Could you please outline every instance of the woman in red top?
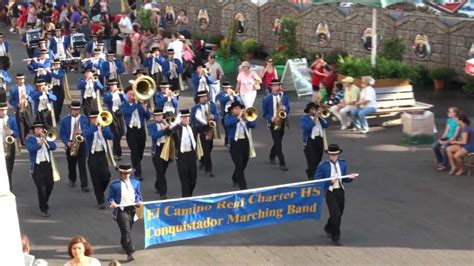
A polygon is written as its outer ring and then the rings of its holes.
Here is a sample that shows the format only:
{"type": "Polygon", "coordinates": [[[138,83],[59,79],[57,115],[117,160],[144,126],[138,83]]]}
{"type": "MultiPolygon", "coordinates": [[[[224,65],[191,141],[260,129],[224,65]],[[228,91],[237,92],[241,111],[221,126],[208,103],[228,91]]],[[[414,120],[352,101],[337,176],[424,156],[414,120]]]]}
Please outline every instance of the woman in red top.
{"type": "Polygon", "coordinates": [[[324,60],[324,59],[323,55],[318,53],[317,55],[316,53],[315,61],[312,63],[310,67],[312,75],[312,80],[311,82],[313,87],[313,91],[318,91],[320,82],[327,76],[324,72],[324,67],[327,63],[324,60]]]}
{"type": "Polygon", "coordinates": [[[259,75],[262,80],[262,84],[265,92],[265,94],[267,94],[271,93],[271,81],[275,79],[278,79],[278,76],[277,71],[273,64],[273,61],[271,57],[267,57],[265,64],[265,67],[260,71],[259,75]]]}
{"type": "Polygon", "coordinates": [[[132,43],[131,39],[129,35],[126,35],[124,45],[124,63],[125,71],[127,74],[131,73],[130,69],[131,65],[132,43]]]}

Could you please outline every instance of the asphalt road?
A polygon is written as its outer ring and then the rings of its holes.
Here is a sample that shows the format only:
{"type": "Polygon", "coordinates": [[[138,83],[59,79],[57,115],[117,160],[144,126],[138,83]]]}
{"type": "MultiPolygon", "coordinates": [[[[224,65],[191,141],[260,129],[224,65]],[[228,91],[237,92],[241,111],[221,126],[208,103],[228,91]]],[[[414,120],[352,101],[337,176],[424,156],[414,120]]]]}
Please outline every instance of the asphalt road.
{"type": "MultiPolygon", "coordinates": [[[[375,126],[369,135],[360,135],[340,131],[335,124],[329,130],[328,137],[331,143],[338,143],[344,150],[342,157],[347,160],[350,170],[360,173],[360,177],[346,188],[346,206],[342,226],[342,247],[333,247],[324,234],[323,227],[328,214],[324,207],[321,221],[301,221],[176,242],[144,249],[143,244],[144,234],[142,220],[135,224],[133,238],[137,249],[136,260],[128,265],[153,265],[164,264],[187,265],[221,265],[225,264],[260,265],[264,264],[291,265],[337,264],[341,265],[364,264],[443,264],[470,265],[474,264],[474,204],[473,200],[474,184],[473,177],[455,177],[435,171],[433,154],[429,145],[407,146],[401,143],[401,126],[385,127],[375,126]]],[[[121,253],[119,229],[112,220],[111,211],[97,209],[93,193],[82,193],[79,188],[70,188],[67,184],[67,165],[64,150],[60,147],[55,155],[63,179],[56,183],[50,201],[51,218],[40,218],[35,187],[29,173],[30,163],[25,149],[17,158],[14,171],[14,193],[17,199],[21,230],[31,238],[32,252],[37,258],[44,258],[52,265],[62,265],[68,260],[67,245],[70,238],[76,235],[84,235],[94,247],[94,255],[105,264],[112,259],[125,260],[125,255],[121,253]]],[[[292,94],[291,103],[294,111],[290,117],[291,129],[285,133],[284,148],[289,172],[283,172],[268,163],[268,155],[271,143],[270,133],[260,118],[254,134],[257,157],[249,162],[246,174],[249,188],[301,181],[305,180],[305,163],[302,147],[302,133],[299,127],[299,117],[308,98],[301,99],[292,94]]],[[[233,166],[229,154],[220,141],[216,143],[212,156],[216,177],[211,178],[199,173],[195,195],[202,195],[233,190],[231,179],[233,166]]],[[[149,153],[149,139],[143,162],[144,180],[142,184],[143,199],[154,200],[158,198],[153,189],[154,171],[149,153]]],[[[13,46],[14,63],[9,72],[12,77],[18,72],[26,72],[26,66],[21,60],[27,56],[17,37],[7,33],[6,38],[13,46]]],[[[175,163],[172,163],[167,173],[169,196],[173,198],[179,197],[181,192],[175,163]]],[[[188,92],[184,92],[182,97],[185,107],[189,107],[191,102],[188,92]]],[[[129,160],[129,150],[123,140],[125,154],[123,162],[129,160]]],[[[75,84],[80,75],[72,74],[69,79],[71,84],[75,84]]],[[[255,106],[261,107],[261,94],[255,106]]],[[[469,100],[462,100],[465,106],[469,106],[469,100]]],[[[78,90],[72,94],[78,99],[78,90]]],[[[444,115],[444,109],[436,114],[444,115]]]]}

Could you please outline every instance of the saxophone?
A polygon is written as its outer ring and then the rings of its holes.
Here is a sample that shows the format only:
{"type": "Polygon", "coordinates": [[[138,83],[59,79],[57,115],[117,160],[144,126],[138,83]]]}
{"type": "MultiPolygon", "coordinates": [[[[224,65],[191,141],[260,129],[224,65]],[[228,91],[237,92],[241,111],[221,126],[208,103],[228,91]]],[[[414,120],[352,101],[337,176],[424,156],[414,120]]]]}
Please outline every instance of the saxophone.
{"type": "Polygon", "coordinates": [[[277,103],[276,121],[274,123],[274,130],[280,130],[283,122],[283,120],[287,118],[287,114],[286,113],[283,109],[283,106],[280,99],[279,99],[277,103]]]}
{"type": "Polygon", "coordinates": [[[79,127],[79,123],[80,119],[77,119],[77,120],[74,125],[74,132],[73,137],[72,144],[70,148],[70,156],[72,157],[76,157],[78,154],[80,147],[81,143],[84,142],[84,137],[78,132],[80,132],[79,127]]]}
{"type": "Polygon", "coordinates": [[[28,105],[28,100],[25,93],[21,93],[20,96],[20,101],[19,112],[22,113],[25,111],[28,105]]]}
{"type": "Polygon", "coordinates": [[[10,131],[11,131],[6,119],[6,115],[3,120],[4,122],[4,134],[3,132],[4,139],[3,143],[4,147],[5,158],[10,158],[10,149],[11,145],[15,143],[15,139],[14,137],[10,135],[10,131]]]}

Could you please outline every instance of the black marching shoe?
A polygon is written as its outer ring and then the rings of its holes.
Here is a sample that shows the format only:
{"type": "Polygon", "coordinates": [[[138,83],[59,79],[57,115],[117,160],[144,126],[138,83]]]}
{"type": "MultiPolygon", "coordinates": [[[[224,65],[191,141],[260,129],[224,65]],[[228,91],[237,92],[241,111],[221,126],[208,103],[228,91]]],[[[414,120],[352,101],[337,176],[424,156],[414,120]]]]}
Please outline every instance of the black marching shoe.
{"type": "Polygon", "coordinates": [[[343,246],[340,242],[339,240],[332,240],[333,245],[336,246],[343,246]]]}
{"type": "Polygon", "coordinates": [[[214,173],[212,172],[208,172],[206,173],[210,176],[208,177],[215,177],[214,173]]]}
{"type": "Polygon", "coordinates": [[[161,196],[160,195],[160,200],[165,200],[169,198],[165,195],[161,196]]]}
{"type": "Polygon", "coordinates": [[[50,217],[50,213],[49,215],[48,211],[43,211],[45,212],[41,212],[41,216],[45,218],[46,218],[50,217]]]}
{"type": "Polygon", "coordinates": [[[270,164],[275,165],[276,165],[276,159],[274,158],[269,158],[269,160],[270,164]]]}
{"type": "Polygon", "coordinates": [[[75,182],[71,181],[69,181],[68,185],[71,187],[75,187],[75,185],[76,187],[75,182]]]}
{"type": "Polygon", "coordinates": [[[81,190],[84,192],[88,192],[91,190],[87,187],[81,187],[81,190]]]}
{"type": "Polygon", "coordinates": [[[288,167],[287,169],[286,165],[280,165],[280,170],[284,171],[288,171],[288,167]]]}
{"type": "Polygon", "coordinates": [[[98,206],[99,209],[106,209],[105,203],[99,203],[98,206]]]}
{"type": "Polygon", "coordinates": [[[127,261],[129,262],[135,260],[135,259],[132,254],[128,254],[130,255],[127,255],[127,261]]]}

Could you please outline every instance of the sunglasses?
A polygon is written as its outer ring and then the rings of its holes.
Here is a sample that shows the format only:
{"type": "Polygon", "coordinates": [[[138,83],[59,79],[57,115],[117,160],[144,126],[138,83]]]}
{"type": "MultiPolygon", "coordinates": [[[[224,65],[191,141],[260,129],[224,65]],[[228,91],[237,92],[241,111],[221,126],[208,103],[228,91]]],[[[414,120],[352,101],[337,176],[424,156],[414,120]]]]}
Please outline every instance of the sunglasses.
{"type": "Polygon", "coordinates": [[[266,62],[271,63],[274,61],[270,60],[266,62]]]}

